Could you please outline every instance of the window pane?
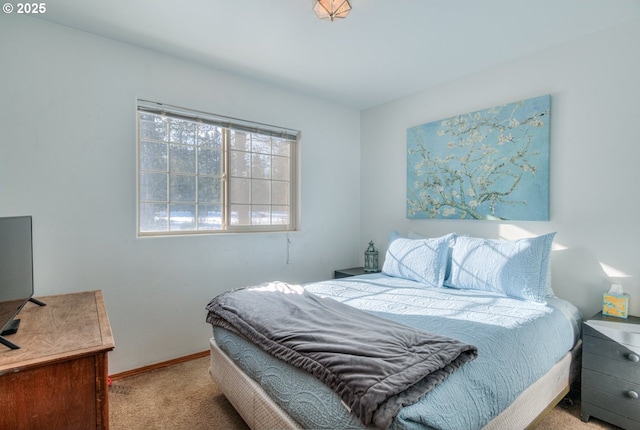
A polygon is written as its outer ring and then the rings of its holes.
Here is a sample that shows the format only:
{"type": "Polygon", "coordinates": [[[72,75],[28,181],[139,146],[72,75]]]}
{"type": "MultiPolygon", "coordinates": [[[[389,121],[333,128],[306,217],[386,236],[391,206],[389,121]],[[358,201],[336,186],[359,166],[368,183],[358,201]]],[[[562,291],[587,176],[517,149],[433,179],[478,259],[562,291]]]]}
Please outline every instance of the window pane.
{"type": "Polygon", "coordinates": [[[204,124],[198,124],[198,145],[205,147],[222,149],[222,130],[218,127],[212,125],[204,124]]]}
{"type": "Polygon", "coordinates": [[[251,154],[246,152],[231,151],[230,156],[230,168],[232,176],[243,177],[249,177],[251,169],[251,154]]]}
{"type": "Polygon", "coordinates": [[[272,142],[272,154],[281,156],[286,157],[290,157],[290,141],[283,139],[276,139],[274,138],[272,142]]]}
{"type": "Polygon", "coordinates": [[[167,195],[167,174],[143,172],[140,175],[140,201],[156,201],[165,202],[168,200],[167,195]]]}
{"type": "Polygon", "coordinates": [[[196,173],[196,152],[194,147],[190,146],[178,145],[172,144],[170,147],[170,170],[173,172],[192,173],[196,173]]]}
{"type": "Polygon", "coordinates": [[[251,203],[251,179],[231,178],[230,183],[230,195],[231,203],[247,204],[251,203]]]}
{"type": "Polygon", "coordinates": [[[231,206],[231,210],[230,217],[228,222],[232,225],[239,225],[240,223],[239,218],[240,218],[239,214],[237,210],[237,206],[231,206]]]}
{"type": "Polygon", "coordinates": [[[272,194],[272,198],[271,203],[281,205],[287,205],[290,203],[289,198],[289,183],[285,182],[272,182],[271,187],[272,194]]]}
{"type": "Polygon", "coordinates": [[[277,180],[290,181],[290,159],[288,158],[274,156],[272,160],[272,179],[277,180]]]}
{"type": "Polygon", "coordinates": [[[167,146],[163,143],[156,143],[145,141],[141,142],[140,161],[140,168],[146,170],[152,170],[167,171],[167,146]]]}
{"type": "Polygon", "coordinates": [[[220,176],[222,173],[222,151],[218,149],[198,148],[198,173],[200,174],[220,176]]]}
{"type": "Polygon", "coordinates": [[[271,204],[270,181],[266,180],[255,180],[255,179],[251,181],[251,204],[271,204]]]}
{"type": "Polygon", "coordinates": [[[196,208],[195,204],[190,205],[180,204],[170,204],[169,225],[170,231],[191,230],[195,229],[196,208]]]}
{"type": "Polygon", "coordinates": [[[250,135],[246,133],[238,131],[232,130],[230,132],[230,146],[232,150],[251,151],[251,146],[250,135]]]}
{"type": "Polygon", "coordinates": [[[272,206],[272,224],[277,225],[289,225],[289,206],[272,206]]]}
{"type": "Polygon", "coordinates": [[[189,121],[171,118],[169,120],[169,136],[171,142],[175,142],[194,145],[195,143],[196,127],[196,123],[189,121]]]}
{"type": "Polygon", "coordinates": [[[231,216],[230,223],[233,225],[251,225],[251,205],[243,205],[235,204],[231,206],[231,216]]]}
{"type": "Polygon", "coordinates": [[[269,179],[271,176],[271,156],[262,154],[252,154],[252,168],[251,170],[253,178],[260,178],[269,179]]]}
{"type": "Polygon", "coordinates": [[[165,141],[167,140],[167,118],[155,114],[139,113],[139,131],[141,139],[149,139],[165,141]]]}
{"type": "Polygon", "coordinates": [[[178,175],[170,175],[170,202],[196,202],[196,176],[178,175]]]}
{"type": "Polygon", "coordinates": [[[142,203],[140,206],[140,232],[148,232],[157,231],[159,232],[168,230],[167,208],[167,204],[162,204],[142,203]]]}
{"type": "Polygon", "coordinates": [[[207,177],[198,177],[198,202],[201,203],[221,203],[221,180],[217,178],[207,177]]]}
{"type": "Polygon", "coordinates": [[[252,134],[251,137],[252,146],[251,147],[251,151],[255,153],[271,154],[271,137],[257,134],[252,134]]]}
{"type": "Polygon", "coordinates": [[[214,204],[208,205],[204,204],[200,204],[198,207],[198,217],[199,229],[204,230],[218,230],[222,229],[222,209],[220,204],[214,204]]]}
{"type": "Polygon", "coordinates": [[[258,206],[254,205],[252,208],[251,215],[252,225],[271,225],[271,209],[269,205],[262,206],[258,206]]]}

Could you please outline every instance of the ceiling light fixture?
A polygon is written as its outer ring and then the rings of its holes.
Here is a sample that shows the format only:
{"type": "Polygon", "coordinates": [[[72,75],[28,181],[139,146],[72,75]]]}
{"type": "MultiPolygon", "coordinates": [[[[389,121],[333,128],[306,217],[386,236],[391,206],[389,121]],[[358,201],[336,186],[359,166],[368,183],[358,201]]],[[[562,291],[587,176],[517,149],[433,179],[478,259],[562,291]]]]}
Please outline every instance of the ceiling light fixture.
{"type": "Polygon", "coordinates": [[[333,21],[337,18],[345,18],[349,13],[351,9],[351,6],[348,0],[314,0],[314,4],[313,9],[319,19],[329,19],[333,21]]]}

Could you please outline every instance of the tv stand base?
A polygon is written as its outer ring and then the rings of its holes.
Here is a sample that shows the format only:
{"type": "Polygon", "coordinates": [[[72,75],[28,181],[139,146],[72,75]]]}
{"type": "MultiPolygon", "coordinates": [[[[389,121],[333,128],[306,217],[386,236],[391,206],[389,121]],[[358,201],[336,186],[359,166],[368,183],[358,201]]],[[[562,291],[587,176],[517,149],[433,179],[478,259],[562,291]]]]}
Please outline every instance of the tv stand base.
{"type": "Polygon", "coordinates": [[[2,344],[11,349],[19,349],[21,348],[17,345],[11,342],[5,338],[1,335],[0,336],[0,344],[2,344]]]}
{"type": "Polygon", "coordinates": [[[30,300],[29,301],[39,306],[46,306],[46,303],[43,302],[39,300],[32,297],[28,299],[30,300]]]}
{"type": "MultiPolygon", "coordinates": [[[[14,343],[3,337],[10,335],[15,334],[18,330],[20,323],[20,319],[13,319],[7,326],[0,334],[0,343],[6,346],[11,349],[19,349],[20,347],[14,343]]],[[[46,306],[45,303],[32,297],[29,300],[29,301],[39,306],[46,306]]]]}

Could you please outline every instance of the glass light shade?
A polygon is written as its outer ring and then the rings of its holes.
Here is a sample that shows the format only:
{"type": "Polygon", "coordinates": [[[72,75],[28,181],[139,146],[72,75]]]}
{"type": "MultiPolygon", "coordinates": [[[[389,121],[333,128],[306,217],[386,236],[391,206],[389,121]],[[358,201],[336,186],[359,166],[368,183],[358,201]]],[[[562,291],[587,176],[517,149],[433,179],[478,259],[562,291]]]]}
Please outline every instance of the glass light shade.
{"type": "Polygon", "coordinates": [[[348,0],[314,0],[314,5],[313,9],[319,19],[329,19],[333,22],[335,18],[345,18],[349,13],[351,9],[351,6],[348,0]]]}

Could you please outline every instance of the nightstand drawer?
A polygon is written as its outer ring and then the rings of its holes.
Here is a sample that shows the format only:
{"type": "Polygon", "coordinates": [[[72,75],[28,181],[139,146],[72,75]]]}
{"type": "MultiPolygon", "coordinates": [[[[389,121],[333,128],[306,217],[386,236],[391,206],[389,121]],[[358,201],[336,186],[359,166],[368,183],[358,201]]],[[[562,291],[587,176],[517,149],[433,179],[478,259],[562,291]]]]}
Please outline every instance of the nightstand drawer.
{"type": "Polygon", "coordinates": [[[640,394],[640,385],[627,383],[605,375],[590,375],[588,371],[583,371],[582,403],[592,404],[633,420],[640,421],[640,400],[632,398],[630,393],[640,394]]]}
{"type": "Polygon", "coordinates": [[[589,387],[590,390],[593,387],[599,391],[618,397],[619,396],[625,399],[635,402],[636,407],[640,406],[640,399],[634,399],[634,395],[630,392],[634,392],[640,395],[640,384],[634,383],[607,375],[600,373],[600,372],[587,369],[582,369],[582,379],[583,387],[589,387]]]}
{"type": "Polygon", "coordinates": [[[583,401],[582,404],[582,410],[583,422],[585,416],[588,420],[589,416],[594,416],[627,430],[635,430],[640,429],[640,421],[631,419],[618,414],[612,413],[611,411],[583,401]]]}
{"type": "Polygon", "coordinates": [[[583,350],[605,357],[621,361],[627,363],[631,363],[640,366],[640,351],[633,351],[626,345],[614,341],[607,338],[595,337],[587,335],[583,335],[583,350]],[[639,361],[633,361],[634,355],[639,361]]]}
{"type": "Polygon", "coordinates": [[[629,360],[621,361],[611,359],[601,355],[594,354],[592,350],[586,348],[583,350],[582,365],[583,369],[593,370],[603,374],[611,376],[628,381],[633,383],[640,384],[640,364],[629,360]]]}

